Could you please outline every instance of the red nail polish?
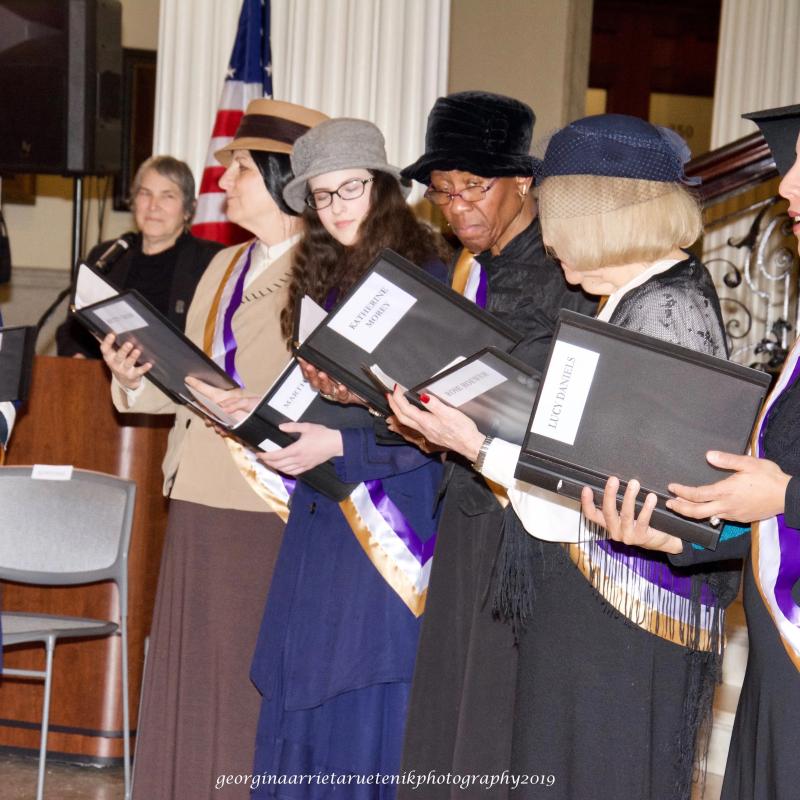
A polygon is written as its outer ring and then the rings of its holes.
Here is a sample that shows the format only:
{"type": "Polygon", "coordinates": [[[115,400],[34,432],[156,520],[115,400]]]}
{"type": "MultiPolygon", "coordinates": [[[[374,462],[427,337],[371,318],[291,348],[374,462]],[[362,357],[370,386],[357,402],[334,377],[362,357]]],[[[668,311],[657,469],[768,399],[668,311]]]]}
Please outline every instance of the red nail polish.
{"type": "Polygon", "coordinates": [[[429,403],[430,397],[430,396],[426,394],[421,394],[420,397],[420,401],[425,404],[429,403]]]}

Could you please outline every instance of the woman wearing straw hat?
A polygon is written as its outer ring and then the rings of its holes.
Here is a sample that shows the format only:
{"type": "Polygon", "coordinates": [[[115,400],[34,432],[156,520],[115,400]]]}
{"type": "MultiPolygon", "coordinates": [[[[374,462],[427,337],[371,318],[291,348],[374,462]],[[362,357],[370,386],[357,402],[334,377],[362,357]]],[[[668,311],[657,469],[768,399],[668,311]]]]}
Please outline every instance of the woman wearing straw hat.
{"type": "MultiPolygon", "coordinates": [[[[520,447],[482,435],[465,415],[430,398],[428,414],[413,407],[396,391],[390,401],[400,422],[469,459],[484,476],[506,487],[516,515],[509,516],[507,535],[521,542],[516,561],[499,559],[497,589],[522,628],[510,773],[525,778],[513,796],[565,800],[636,798],[689,800],[697,741],[708,731],[714,690],[719,675],[724,608],[737,594],[738,572],[715,567],[684,570],[665,555],[614,541],[585,525],[578,505],[513,479],[520,447]]],[[[699,208],[685,188],[688,148],[676,134],[631,116],[603,115],[576,121],[552,136],[537,178],[543,238],[560,260],[566,279],[594,295],[610,295],[598,318],[718,357],[727,355],[717,293],[705,267],[682,249],[692,244],[703,229],[699,208]]],[[[630,490],[621,517],[613,504],[604,516],[586,499],[585,516],[626,542],[634,495],[630,490]]],[[[737,548],[737,536],[720,547],[737,548]]]]}
{"type": "MultiPolygon", "coordinates": [[[[115,350],[110,336],[101,348],[114,377],[111,394],[120,412],[176,414],[163,467],[170,512],[150,638],[134,768],[134,797],[143,800],[189,800],[248,796],[242,783],[214,788],[219,777],[250,772],[259,695],[249,681],[248,668],[262,610],[288,511],[282,496],[258,479],[253,453],[230,439],[222,439],[186,406],[177,407],[144,378],[150,366],[136,364],[139,353],[127,345],[115,350]]],[[[186,334],[241,385],[262,393],[278,375],[288,357],[279,317],[287,296],[293,252],[300,237],[300,218],[283,201],[282,190],[291,177],[290,154],[295,139],[325,118],[321,113],[288,103],[262,99],[251,101],[233,140],[215,155],[226,168],[219,185],[226,191],[228,219],[255,234],[251,242],[223,250],[211,262],[198,286],[187,315],[186,334]]]]}
{"type": "MultiPolygon", "coordinates": [[[[441,473],[441,461],[397,440],[376,439],[375,420],[360,403],[327,403],[317,423],[286,423],[281,429],[300,435],[295,444],[260,457],[269,467],[298,477],[253,662],[252,677],[263,696],[253,773],[255,797],[317,798],[334,791],[318,784],[284,785],[279,783],[303,774],[351,776],[354,784],[334,787],[344,798],[393,798],[397,785],[375,782],[375,774],[392,778],[399,770],[401,741],[436,528],[436,495],[441,473]],[[338,504],[304,484],[303,472],[331,457],[341,480],[360,484],[346,501],[338,504]]],[[[415,219],[404,198],[398,170],[386,162],[383,136],[371,122],[343,117],[320,124],[297,141],[291,159],[296,178],[285,188],[284,199],[303,218],[304,236],[296,252],[282,323],[283,338],[290,340],[303,294],[329,309],[366,270],[381,249],[387,246],[444,280],[444,244],[415,219]]],[[[229,408],[248,408],[248,402],[232,400],[229,408]]]]}

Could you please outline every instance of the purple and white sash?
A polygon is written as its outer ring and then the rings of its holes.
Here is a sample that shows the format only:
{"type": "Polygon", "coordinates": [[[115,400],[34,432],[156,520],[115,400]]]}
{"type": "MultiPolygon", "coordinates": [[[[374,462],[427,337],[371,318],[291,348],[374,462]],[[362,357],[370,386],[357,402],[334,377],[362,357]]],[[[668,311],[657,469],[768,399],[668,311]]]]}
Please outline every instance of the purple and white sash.
{"type": "MultiPolygon", "coordinates": [[[[796,668],[800,671],[800,609],[792,597],[792,589],[800,578],[800,531],[786,526],[784,514],[780,514],[752,525],[752,562],[755,579],[763,600],[776,626],[785,648],[796,668]]],[[[762,458],[764,451],[763,441],[766,427],[777,400],[786,389],[800,378],[800,339],[790,353],[777,383],[766,403],[756,430],[752,452],[762,458]]]]}
{"type": "Polygon", "coordinates": [[[472,258],[469,267],[469,272],[463,294],[464,297],[470,300],[483,309],[486,307],[488,282],[485,270],[475,258],[472,258]]]}

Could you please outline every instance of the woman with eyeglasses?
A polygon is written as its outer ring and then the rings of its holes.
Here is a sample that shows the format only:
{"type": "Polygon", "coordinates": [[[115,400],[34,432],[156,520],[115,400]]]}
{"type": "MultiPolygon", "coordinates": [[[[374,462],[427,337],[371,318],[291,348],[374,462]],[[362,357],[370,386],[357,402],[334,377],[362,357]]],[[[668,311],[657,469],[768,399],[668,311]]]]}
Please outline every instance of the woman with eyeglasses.
{"type": "MultiPolygon", "coordinates": [[[[254,764],[254,797],[311,798],[326,796],[335,789],[344,797],[393,798],[397,785],[275,787],[258,776],[273,776],[273,780],[306,773],[354,776],[394,775],[399,771],[401,743],[436,526],[436,498],[442,462],[395,438],[359,403],[328,402],[318,423],[285,423],[281,429],[300,436],[294,444],[260,457],[268,467],[297,478],[284,538],[269,593],[251,674],[263,697],[254,764]],[[302,473],[331,458],[341,480],[360,484],[348,499],[338,504],[304,483],[302,473]]],[[[444,280],[445,245],[414,217],[404,198],[397,169],[386,163],[383,137],[373,123],[345,118],[325,122],[296,141],[291,161],[296,176],[283,193],[288,206],[302,213],[303,235],[292,266],[288,300],[281,317],[283,335],[289,343],[304,294],[329,310],[364,273],[381,249],[389,247],[444,280]]],[[[250,409],[253,399],[223,400],[226,410],[250,409]]]]}
{"type": "MultiPolygon", "coordinates": [[[[512,625],[502,599],[495,596],[493,578],[499,554],[511,546],[508,558],[514,559],[514,541],[503,535],[512,511],[503,487],[484,480],[461,455],[448,452],[443,485],[442,515],[415,673],[403,759],[404,771],[496,775],[509,768],[519,629],[512,625]]],[[[450,269],[450,287],[524,335],[513,355],[542,369],[561,307],[592,314],[597,302],[568,285],[556,261],[545,252],[532,184],[536,159],[529,154],[535,118],[532,108],[511,97],[469,90],[438,98],[429,114],[424,153],[402,174],[427,186],[426,198],[439,208],[463,248],[450,269]]],[[[447,800],[454,788],[442,783],[423,787],[426,800],[447,800]]],[[[509,787],[499,782],[482,788],[481,795],[489,800],[505,797],[509,787]]],[[[400,788],[400,797],[411,800],[421,794],[413,786],[400,788]]]]}
{"type": "MultiPolygon", "coordinates": [[[[468,459],[479,473],[507,488],[513,511],[505,520],[505,536],[515,543],[511,558],[499,555],[494,586],[521,625],[510,759],[510,775],[526,777],[512,797],[560,800],[643,798],[690,800],[697,762],[703,763],[715,687],[720,675],[724,612],[738,589],[738,563],[698,567],[679,560],[680,541],[669,536],[668,555],[652,552],[664,535],[650,542],[632,541],[656,504],[650,494],[638,519],[632,513],[638,482],[630,480],[620,512],[616,506],[618,479],[612,478],[601,509],[595,508],[588,491],[581,516],[580,503],[514,479],[520,447],[482,434],[467,416],[430,396],[426,412],[411,406],[397,388],[389,400],[399,422],[468,459]]],[[[537,176],[544,243],[558,254],[566,280],[594,295],[609,296],[597,318],[694,350],[725,358],[726,346],[718,298],[708,270],[686,250],[703,231],[700,208],[687,190],[684,169],[689,149],[676,133],[633,117],[612,114],[589,117],[572,123],[551,138],[537,176]]],[[[735,559],[742,529],[729,529],[720,548],[735,559]]]]}

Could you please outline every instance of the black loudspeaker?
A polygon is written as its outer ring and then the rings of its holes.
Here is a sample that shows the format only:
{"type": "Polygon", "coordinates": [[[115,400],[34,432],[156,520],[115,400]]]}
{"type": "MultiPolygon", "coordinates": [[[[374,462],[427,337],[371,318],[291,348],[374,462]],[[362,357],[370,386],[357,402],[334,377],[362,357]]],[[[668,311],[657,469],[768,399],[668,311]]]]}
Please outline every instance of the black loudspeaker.
{"type": "Polygon", "coordinates": [[[120,0],[0,0],[0,171],[14,173],[79,174],[106,174],[119,171],[121,164],[121,85],[122,61],[120,0]]]}

